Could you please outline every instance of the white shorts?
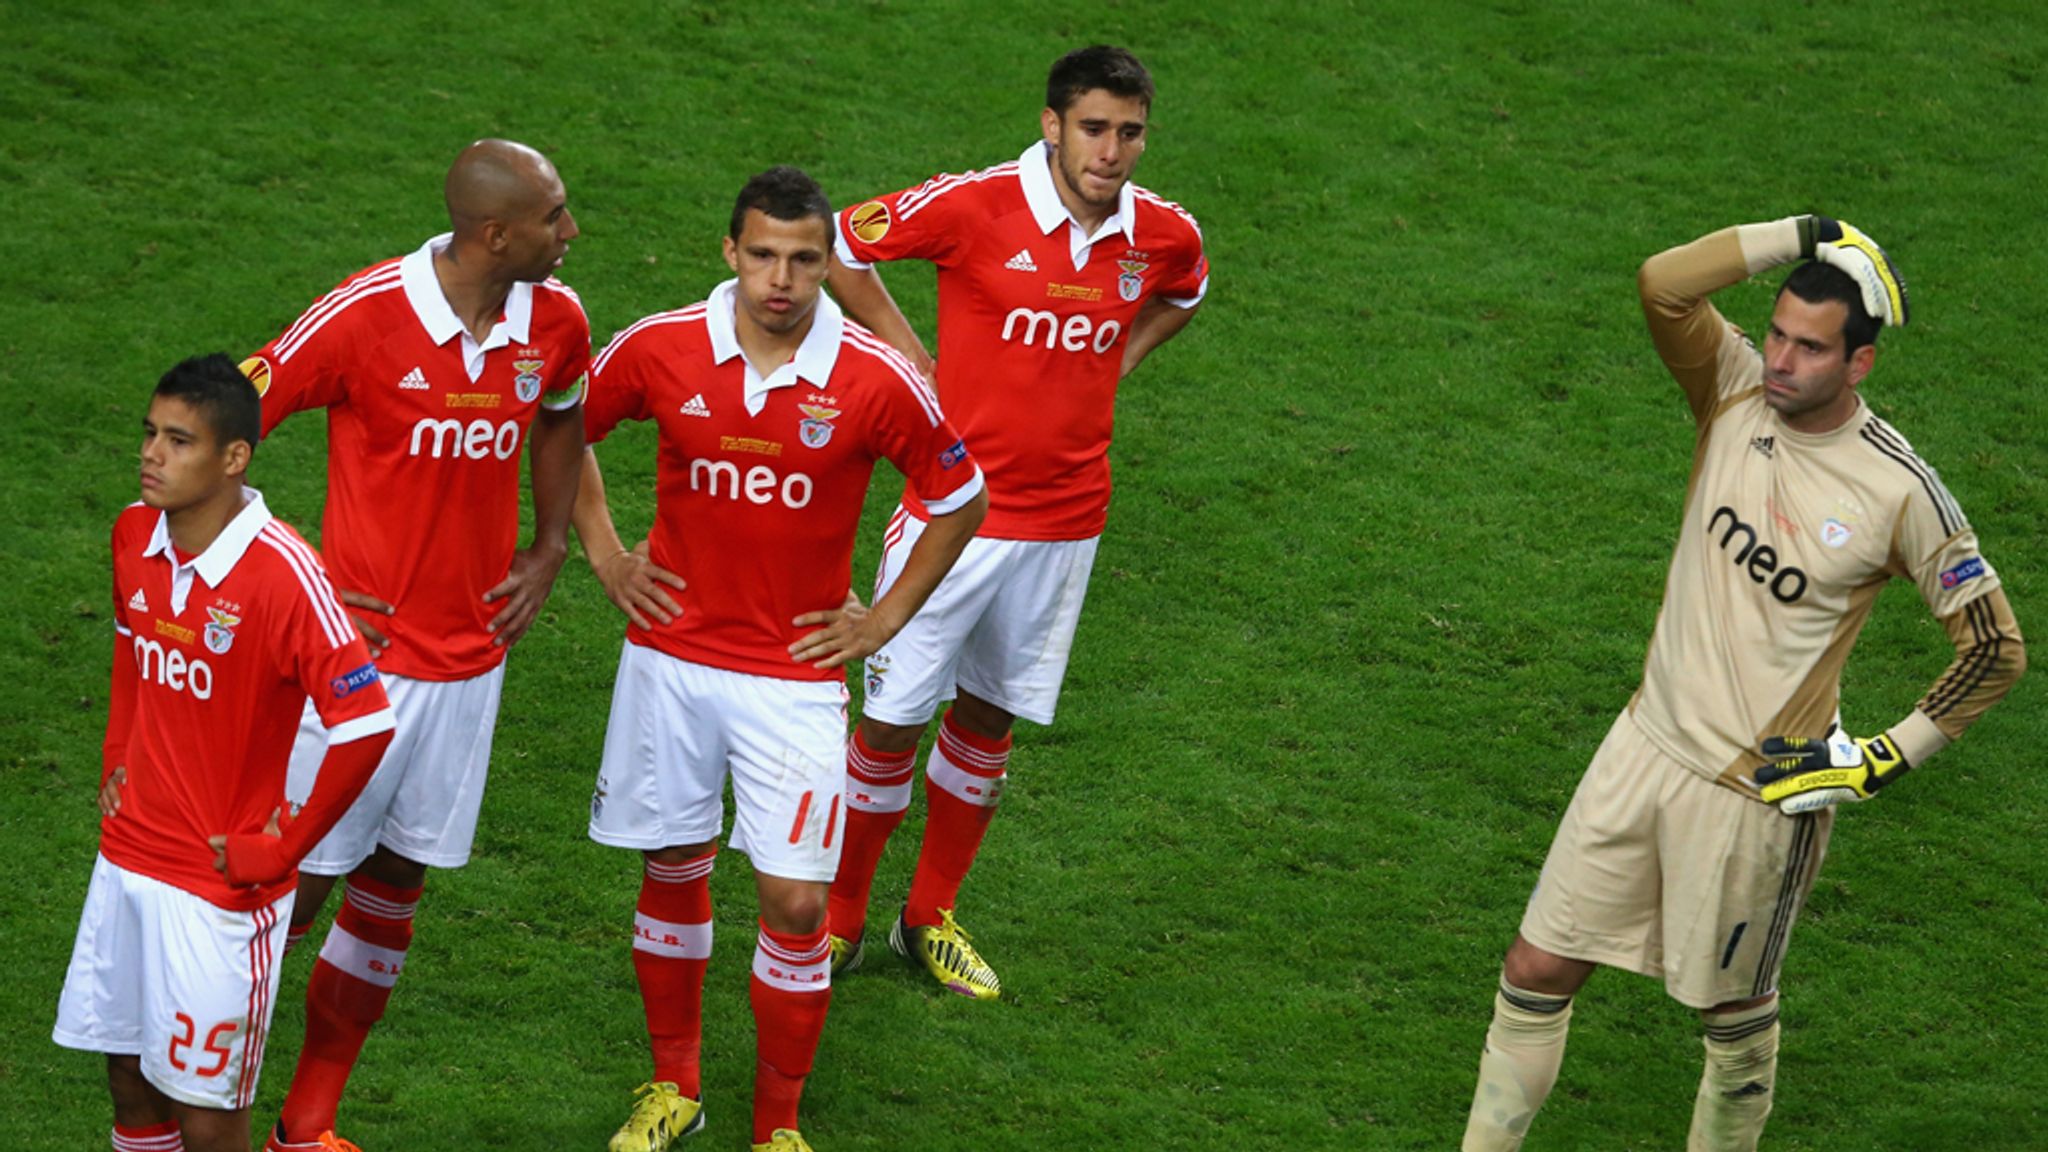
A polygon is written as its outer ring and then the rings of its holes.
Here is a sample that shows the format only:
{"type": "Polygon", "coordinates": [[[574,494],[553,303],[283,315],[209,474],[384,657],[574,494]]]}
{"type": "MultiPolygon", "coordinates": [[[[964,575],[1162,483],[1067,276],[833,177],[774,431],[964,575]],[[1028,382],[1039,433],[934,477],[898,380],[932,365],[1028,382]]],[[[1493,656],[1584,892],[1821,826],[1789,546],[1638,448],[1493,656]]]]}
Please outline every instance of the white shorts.
{"type": "MultiPolygon", "coordinates": [[[[866,661],[863,715],[893,725],[923,726],[959,689],[1038,724],[1052,723],[1099,540],[1025,541],[975,537],[927,602],[894,639],[866,661]]],[[[889,523],[874,599],[879,599],[899,576],[925,524],[899,508],[889,523]]]]}
{"type": "Polygon", "coordinates": [[[631,642],[625,644],[615,684],[599,775],[591,803],[590,838],[605,845],[648,850],[710,842],[722,831],[724,780],[731,770],[735,815],[730,847],[747,853],[756,872],[791,879],[828,882],[835,877],[843,840],[840,808],[845,782],[847,691],[843,681],[796,681],[734,672],[685,661],[631,642]]]}
{"type": "MultiPolygon", "coordinates": [[[[300,865],[301,871],[324,876],[346,875],[363,862],[380,843],[407,859],[436,868],[460,867],[469,860],[485,784],[504,675],[503,663],[490,671],[463,681],[427,681],[386,674],[381,678],[395,713],[395,734],[370,782],[343,818],[300,865]]],[[[295,804],[305,802],[326,751],[326,732],[309,701],[291,755],[286,795],[295,804]]]]}
{"type": "Polygon", "coordinates": [[[246,912],[227,911],[179,888],[121,868],[99,856],[95,863],[52,1037],[58,1045],[87,1051],[139,1056],[143,1076],[164,1095],[189,1105],[224,1110],[246,1109],[252,1104],[279,981],[279,960],[294,898],[290,891],[266,907],[246,912]]]}

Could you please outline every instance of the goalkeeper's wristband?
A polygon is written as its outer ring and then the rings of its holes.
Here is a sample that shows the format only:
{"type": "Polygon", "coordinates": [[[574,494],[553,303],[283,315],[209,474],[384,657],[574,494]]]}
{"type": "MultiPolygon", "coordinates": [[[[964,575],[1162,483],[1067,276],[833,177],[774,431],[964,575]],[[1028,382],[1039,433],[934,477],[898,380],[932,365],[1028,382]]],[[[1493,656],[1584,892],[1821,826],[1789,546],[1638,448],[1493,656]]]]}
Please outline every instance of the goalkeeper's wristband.
{"type": "Polygon", "coordinates": [[[1818,244],[1839,242],[1844,232],[1839,222],[1827,217],[1809,214],[1795,217],[1798,233],[1800,256],[1806,259],[1816,258],[1818,244]]]}

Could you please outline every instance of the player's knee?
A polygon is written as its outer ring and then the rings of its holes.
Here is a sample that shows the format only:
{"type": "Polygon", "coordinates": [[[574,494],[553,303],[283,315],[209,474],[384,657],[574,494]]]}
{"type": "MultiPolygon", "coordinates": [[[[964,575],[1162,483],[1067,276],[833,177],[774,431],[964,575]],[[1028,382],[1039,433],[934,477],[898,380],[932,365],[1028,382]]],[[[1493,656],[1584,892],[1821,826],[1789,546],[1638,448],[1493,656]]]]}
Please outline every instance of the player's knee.
{"type": "Polygon", "coordinates": [[[1515,988],[1551,996],[1573,996],[1582,987],[1593,966],[1588,962],[1556,955],[1534,945],[1518,935],[1503,960],[1503,979],[1515,988]]]}
{"type": "Polygon", "coordinates": [[[248,1110],[232,1111],[192,1107],[180,1107],[178,1116],[185,1152],[251,1152],[248,1110]]]}
{"type": "Polygon", "coordinates": [[[403,856],[380,844],[358,869],[373,879],[396,888],[411,889],[423,887],[428,869],[426,865],[403,856]]]}
{"type": "Polygon", "coordinates": [[[1773,992],[1759,997],[1722,1003],[1701,1012],[1702,1017],[1711,1023],[1713,1017],[1745,1012],[1766,1006],[1776,1001],[1777,993],[1773,992]]]}
{"type": "Polygon", "coordinates": [[[760,895],[760,912],[762,921],[775,932],[790,935],[809,936],[824,927],[827,911],[828,884],[793,883],[764,885],[760,895]]]}
{"type": "Polygon", "coordinates": [[[670,866],[679,865],[703,856],[713,851],[717,845],[714,840],[694,844],[680,845],[645,851],[643,855],[647,860],[660,865],[670,866]]]}
{"type": "Polygon", "coordinates": [[[997,705],[981,699],[963,691],[958,695],[949,712],[954,723],[975,735],[991,740],[1000,741],[1009,735],[1015,719],[1013,714],[997,705]]]}
{"type": "Polygon", "coordinates": [[[914,750],[921,739],[925,729],[924,725],[913,726],[888,724],[863,715],[860,722],[860,738],[869,748],[878,753],[894,755],[914,750]]]}
{"type": "Polygon", "coordinates": [[[125,1127],[147,1127],[167,1122],[171,1117],[169,1103],[142,1075],[139,1056],[110,1054],[107,1058],[108,1084],[114,1110],[115,1122],[125,1127]]]}
{"type": "Polygon", "coordinates": [[[313,923],[316,919],[338,878],[309,872],[302,869],[299,874],[290,923],[291,931],[301,932],[313,923]]]}

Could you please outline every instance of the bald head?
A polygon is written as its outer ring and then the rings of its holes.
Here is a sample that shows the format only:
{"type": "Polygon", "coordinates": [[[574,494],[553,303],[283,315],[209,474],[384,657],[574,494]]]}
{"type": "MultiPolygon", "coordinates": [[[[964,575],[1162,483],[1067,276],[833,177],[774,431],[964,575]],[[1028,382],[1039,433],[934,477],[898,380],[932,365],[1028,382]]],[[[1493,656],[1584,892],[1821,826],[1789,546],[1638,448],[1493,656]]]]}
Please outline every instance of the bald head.
{"type": "Polygon", "coordinates": [[[541,281],[558,268],[578,230],[568,209],[562,181],[548,159],[532,148],[506,140],[486,139],[466,147],[450,168],[445,183],[445,196],[454,233],[453,242],[445,252],[444,260],[496,280],[541,281]]]}
{"type": "Polygon", "coordinates": [[[509,140],[485,139],[470,145],[459,155],[446,176],[444,194],[451,221],[458,238],[474,233],[487,223],[546,213],[561,196],[561,184],[552,164],[536,150],[509,140]]]}

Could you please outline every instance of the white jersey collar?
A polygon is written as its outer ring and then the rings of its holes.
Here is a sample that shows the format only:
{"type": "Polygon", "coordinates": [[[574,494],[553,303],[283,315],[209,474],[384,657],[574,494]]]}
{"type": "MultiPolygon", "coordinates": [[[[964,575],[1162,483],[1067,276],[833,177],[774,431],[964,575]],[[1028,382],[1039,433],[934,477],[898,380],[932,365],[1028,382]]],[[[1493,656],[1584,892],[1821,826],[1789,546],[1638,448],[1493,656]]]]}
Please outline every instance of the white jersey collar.
{"type": "Polygon", "coordinates": [[[1135,247],[1135,192],[1133,183],[1127,179],[1119,191],[1118,208],[1090,235],[1080,235],[1081,227],[1060,199],[1054,184],[1051,148],[1040,140],[1029,146],[1019,157],[1018,168],[1020,183],[1028,205],[1041,232],[1050,235],[1065,222],[1077,236],[1074,247],[1077,252],[1114,233],[1121,232],[1129,243],[1135,247]]]}
{"type": "MultiPolygon", "coordinates": [[[[431,239],[400,261],[400,276],[407,298],[422,326],[438,346],[460,335],[469,336],[466,327],[455,314],[442,289],[434,269],[434,256],[452,243],[452,233],[445,233],[431,239]]],[[[505,302],[501,318],[481,344],[476,345],[472,336],[465,344],[466,351],[473,347],[478,354],[512,343],[525,343],[529,340],[533,302],[533,284],[521,281],[514,283],[505,302]]]]}
{"type": "Polygon", "coordinates": [[[720,283],[706,300],[706,319],[715,363],[722,364],[741,356],[745,370],[745,404],[750,415],[759,415],[768,394],[776,388],[794,386],[801,379],[820,389],[826,387],[836,362],[844,324],[843,311],[827,293],[820,291],[810,329],[793,357],[763,378],[754,365],[745,361],[736,333],[737,279],[720,283]]]}
{"type": "Polygon", "coordinates": [[[244,505],[202,554],[181,563],[176,561],[166,513],[160,513],[150,539],[142,553],[145,558],[163,555],[173,566],[172,610],[174,615],[183,612],[194,574],[204,580],[209,588],[219,588],[261,531],[273,519],[259,490],[244,486],[242,490],[244,505]]]}

